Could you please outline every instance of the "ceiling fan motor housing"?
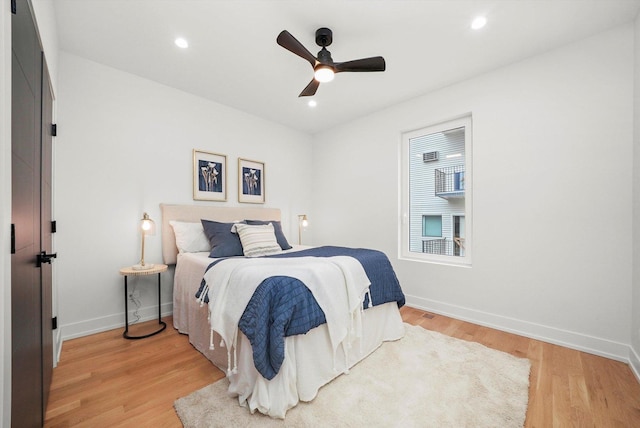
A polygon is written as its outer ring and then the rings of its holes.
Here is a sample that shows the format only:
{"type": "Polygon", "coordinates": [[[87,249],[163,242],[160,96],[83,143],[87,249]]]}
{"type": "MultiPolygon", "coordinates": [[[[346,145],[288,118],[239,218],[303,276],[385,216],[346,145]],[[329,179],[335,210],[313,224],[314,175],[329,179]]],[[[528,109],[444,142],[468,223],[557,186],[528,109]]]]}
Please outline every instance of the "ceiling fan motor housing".
{"type": "Polygon", "coordinates": [[[318,52],[317,60],[322,64],[331,65],[333,65],[333,61],[331,55],[331,54],[324,46],[321,51],[318,52]]]}
{"type": "Polygon", "coordinates": [[[332,32],[333,31],[328,28],[323,27],[316,30],[315,37],[316,42],[319,46],[324,47],[331,45],[332,41],[332,32]]]}

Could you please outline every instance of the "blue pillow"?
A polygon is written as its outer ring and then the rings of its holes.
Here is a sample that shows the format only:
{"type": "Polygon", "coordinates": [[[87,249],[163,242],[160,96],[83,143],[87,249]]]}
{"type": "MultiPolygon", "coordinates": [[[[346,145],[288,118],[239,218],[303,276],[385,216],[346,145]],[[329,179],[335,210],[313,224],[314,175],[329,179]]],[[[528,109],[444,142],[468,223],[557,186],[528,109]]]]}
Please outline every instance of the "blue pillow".
{"type": "Polygon", "coordinates": [[[282,250],[287,250],[293,248],[289,244],[283,232],[282,227],[280,221],[273,221],[251,220],[245,220],[246,224],[253,225],[265,225],[271,223],[273,224],[276,238],[277,241],[282,250]]]}
{"type": "Polygon", "coordinates": [[[243,250],[239,235],[231,232],[234,223],[222,223],[214,221],[201,219],[205,234],[207,237],[211,246],[210,257],[215,258],[223,257],[242,256],[243,254],[243,250]]]}

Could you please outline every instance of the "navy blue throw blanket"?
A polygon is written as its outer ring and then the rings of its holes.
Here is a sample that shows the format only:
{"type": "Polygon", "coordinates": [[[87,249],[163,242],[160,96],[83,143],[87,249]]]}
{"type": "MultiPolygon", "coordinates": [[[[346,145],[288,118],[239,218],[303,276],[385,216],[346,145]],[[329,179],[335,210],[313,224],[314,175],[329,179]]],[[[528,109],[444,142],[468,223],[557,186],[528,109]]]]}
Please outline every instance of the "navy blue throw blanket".
{"type": "Polygon", "coordinates": [[[252,345],[254,365],[264,378],[271,380],[279,371],[284,359],[284,337],[300,334],[304,334],[313,328],[326,323],[325,314],[310,291],[299,279],[285,276],[275,276],[266,279],[258,286],[248,304],[239,322],[239,328],[250,341],[252,345]]]}
{"type": "MultiPolygon", "coordinates": [[[[325,315],[310,291],[300,280],[286,276],[275,276],[265,279],[256,289],[245,310],[239,323],[239,327],[252,344],[254,364],[263,377],[270,380],[279,372],[284,358],[284,338],[292,335],[303,334],[326,322],[325,315]]],[[[395,301],[400,308],[405,304],[405,298],[393,269],[386,255],[379,251],[367,249],[356,249],[341,247],[325,246],[289,253],[266,256],[270,258],[351,256],[360,262],[371,283],[370,292],[373,306],[395,301]]],[[[364,309],[369,306],[369,298],[366,294],[363,304],[364,309]]],[[[204,286],[204,280],[196,296],[199,297],[204,286]]],[[[218,262],[211,263],[207,270],[218,262]]]]}

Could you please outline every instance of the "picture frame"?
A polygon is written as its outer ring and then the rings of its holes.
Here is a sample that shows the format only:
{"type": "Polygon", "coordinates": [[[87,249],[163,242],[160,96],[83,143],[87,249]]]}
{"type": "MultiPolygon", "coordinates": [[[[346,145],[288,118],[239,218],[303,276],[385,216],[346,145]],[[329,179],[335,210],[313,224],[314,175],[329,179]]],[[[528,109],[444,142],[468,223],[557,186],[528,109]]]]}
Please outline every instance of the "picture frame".
{"type": "Polygon", "coordinates": [[[238,201],[242,203],[265,203],[265,163],[263,162],[239,158],[238,161],[238,201]]]}
{"type": "Polygon", "coordinates": [[[193,149],[193,200],[220,201],[227,201],[227,174],[226,155],[199,150],[193,149]]]}

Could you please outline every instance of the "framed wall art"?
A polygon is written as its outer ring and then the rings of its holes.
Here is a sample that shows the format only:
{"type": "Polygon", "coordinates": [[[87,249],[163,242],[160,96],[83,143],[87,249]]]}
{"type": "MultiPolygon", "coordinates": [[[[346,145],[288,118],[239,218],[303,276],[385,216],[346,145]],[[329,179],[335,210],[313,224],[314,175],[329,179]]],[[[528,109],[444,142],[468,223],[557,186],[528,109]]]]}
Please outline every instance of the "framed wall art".
{"type": "Polygon", "coordinates": [[[246,203],[265,203],[265,164],[261,162],[238,158],[238,201],[246,203]]]}
{"type": "Polygon", "coordinates": [[[193,200],[222,201],[227,201],[227,187],[226,156],[220,154],[202,151],[193,149],[193,200]]]}

